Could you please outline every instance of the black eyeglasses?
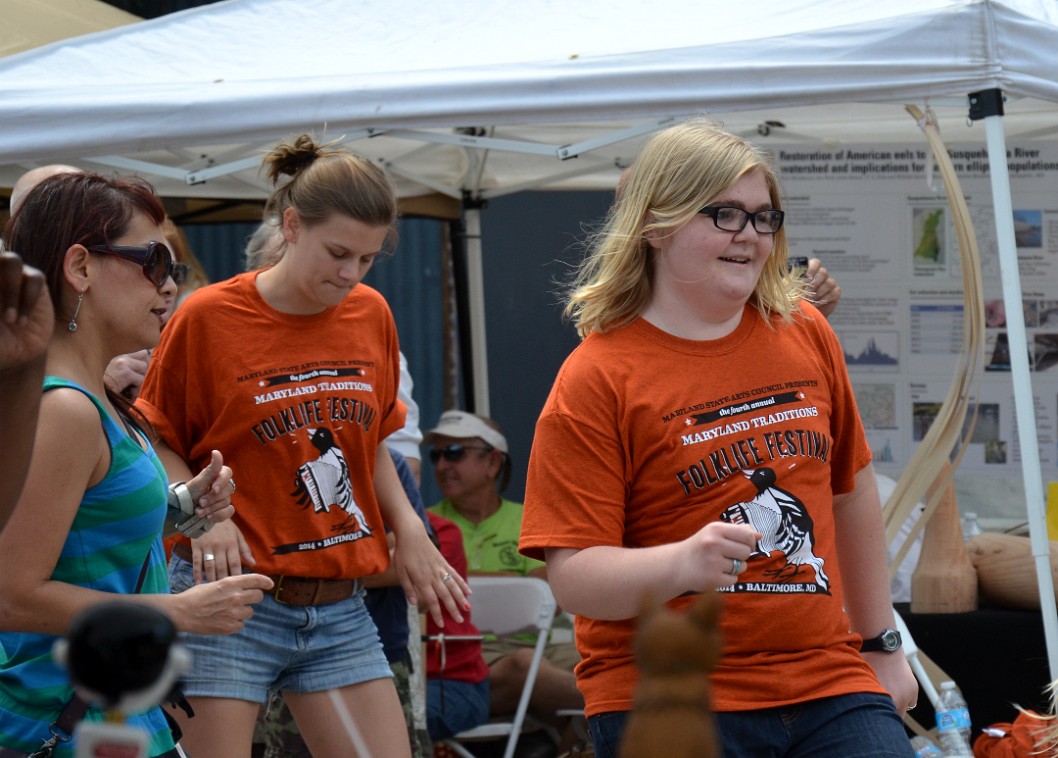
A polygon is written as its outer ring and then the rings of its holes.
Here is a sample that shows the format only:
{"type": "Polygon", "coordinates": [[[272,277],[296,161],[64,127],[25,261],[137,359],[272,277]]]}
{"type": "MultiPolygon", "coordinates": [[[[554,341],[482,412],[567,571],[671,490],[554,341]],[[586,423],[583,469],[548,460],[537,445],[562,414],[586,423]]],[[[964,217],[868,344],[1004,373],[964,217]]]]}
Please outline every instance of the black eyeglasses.
{"type": "Polygon", "coordinates": [[[146,278],[157,287],[164,285],[167,279],[173,276],[174,264],[172,254],[166,245],[156,241],[150,241],[144,247],[132,246],[109,246],[105,245],[85,246],[89,251],[99,253],[114,255],[140,265],[146,278]]]}
{"type": "Polygon", "coordinates": [[[189,280],[191,272],[191,265],[186,263],[180,263],[178,262],[173,264],[172,276],[175,284],[182,285],[189,280]]]}
{"type": "Polygon", "coordinates": [[[464,459],[468,450],[474,450],[491,451],[495,448],[490,447],[472,446],[465,446],[461,444],[455,443],[442,448],[434,448],[429,451],[429,457],[432,463],[437,464],[442,457],[449,462],[455,463],[464,459]]]}
{"type": "Polygon", "coordinates": [[[733,232],[741,232],[751,219],[756,232],[763,234],[775,234],[780,230],[783,224],[785,213],[779,210],[765,210],[754,212],[750,212],[738,207],[724,206],[709,206],[702,208],[699,212],[712,218],[716,227],[724,231],[733,232]]]}

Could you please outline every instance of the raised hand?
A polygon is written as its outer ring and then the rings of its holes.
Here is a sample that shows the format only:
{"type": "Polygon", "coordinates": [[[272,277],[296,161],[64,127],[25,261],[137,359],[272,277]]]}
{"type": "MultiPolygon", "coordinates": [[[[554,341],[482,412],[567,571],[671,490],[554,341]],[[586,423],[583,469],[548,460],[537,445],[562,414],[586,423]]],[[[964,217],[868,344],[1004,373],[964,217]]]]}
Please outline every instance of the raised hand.
{"type": "Polygon", "coordinates": [[[42,358],[48,345],[55,321],[53,308],[41,272],[23,264],[20,256],[12,252],[0,252],[0,373],[6,373],[28,365],[42,358]]]}
{"type": "Polygon", "coordinates": [[[837,281],[822,265],[819,259],[814,258],[810,260],[805,273],[805,279],[808,292],[808,300],[827,318],[836,308],[840,300],[842,291],[837,281]]]}
{"type": "Polygon", "coordinates": [[[223,455],[217,450],[212,450],[210,463],[196,476],[186,483],[196,506],[195,516],[206,518],[215,523],[226,520],[234,514],[234,508],[231,504],[231,497],[236,490],[231,469],[223,464],[223,455]]]}
{"type": "Polygon", "coordinates": [[[43,276],[38,270],[23,265],[21,258],[13,252],[0,253],[0,399],[0,427],[5,435],[4,455],[0,457],[0,530],[5,525],[20,496],[31,458],[40,404],[47,349],[54,325],[54,314],[43,276]]]}

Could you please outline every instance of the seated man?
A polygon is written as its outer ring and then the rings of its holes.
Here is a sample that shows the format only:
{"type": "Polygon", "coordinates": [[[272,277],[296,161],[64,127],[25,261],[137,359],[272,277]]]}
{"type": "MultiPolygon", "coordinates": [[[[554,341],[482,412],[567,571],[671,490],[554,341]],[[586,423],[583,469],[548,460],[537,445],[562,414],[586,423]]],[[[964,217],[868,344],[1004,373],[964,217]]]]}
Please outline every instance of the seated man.
{"type": "MultiPolygon", "coordinates": [[[[457,524],[462,533],[469,574],[514,574],[546,579],[544,563],[519,555],[517,547],[521,525],[522,505],[504,498],[500,494],[509,482],[512,466],[505,437],[496,421],[462,411],[449,410],[442,415],[436,427],[425,434],[425,442],[431,445],[430,455],[436,480],[444,498],[428,510],[457,524]]],[[[556,711],[563,709],[583,709],[583,699],[576,685],[572,669],[581,658],[571,643],[549,644],[540,666],[530,702],[530,713],[546,723],[554,723],[556,711]]],[[[516,709],[532,656],[535,639],[530,635],[524,640],[488,640],[484,647],[484,657],[489,666],[490,712],[495,715],[511,713],[516,709]]]]}

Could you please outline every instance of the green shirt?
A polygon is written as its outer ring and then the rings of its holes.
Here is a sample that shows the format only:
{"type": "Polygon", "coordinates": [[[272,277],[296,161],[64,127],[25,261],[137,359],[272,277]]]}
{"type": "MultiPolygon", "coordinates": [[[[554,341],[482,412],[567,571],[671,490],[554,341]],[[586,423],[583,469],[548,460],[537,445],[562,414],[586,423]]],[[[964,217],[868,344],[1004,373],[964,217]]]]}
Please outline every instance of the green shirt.
{"type": "Polygon", "coordinates": [[[510,573],[525,576],[534,570],[545,566],[543,562],[521,555],[518,551],[518,543],[521,527],[523,504],[501,499],[500,509],[477,525],[460,514],[450,499],[444,499],[430,508],[432,512],[455,523],[462,533],[469,573],[510,573]]]}

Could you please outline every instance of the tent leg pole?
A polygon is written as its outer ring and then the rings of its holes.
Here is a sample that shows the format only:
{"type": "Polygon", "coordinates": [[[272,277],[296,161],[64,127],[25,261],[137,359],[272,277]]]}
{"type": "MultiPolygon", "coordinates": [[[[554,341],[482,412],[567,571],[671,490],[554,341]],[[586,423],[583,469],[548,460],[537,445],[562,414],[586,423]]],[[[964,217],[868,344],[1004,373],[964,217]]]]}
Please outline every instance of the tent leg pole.
{"type": "Polygon", "coordinates": [[[490,416],[486,333],[483,265],[483,255],[481,239],[480,209],[471,207],[464,210],[467,290],[469,313],[470,344],[473,379],[473,411],[479,415],[490,416]]]}
{"type": "Polygon", "coordinates": [[[1045,514],[1034,400],[1029,371],[1021,285],[1015,238],[1004,128],[1001,115],[989,115],[984,118],[985,123],[1000,267],[1010,349],[1014,399],[1032,553],[1035,559],[1051,680],[1058,681],[1058,623],[1045,514]]]}

